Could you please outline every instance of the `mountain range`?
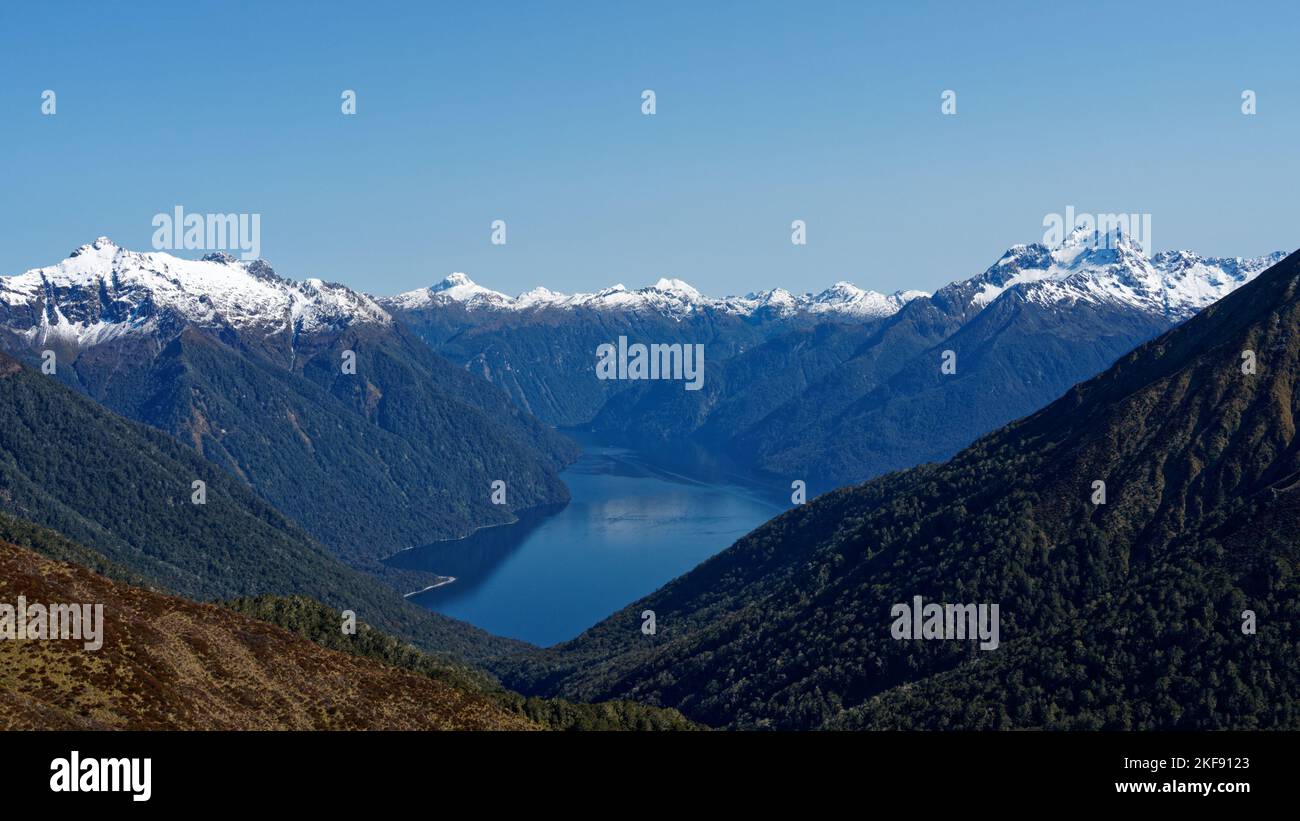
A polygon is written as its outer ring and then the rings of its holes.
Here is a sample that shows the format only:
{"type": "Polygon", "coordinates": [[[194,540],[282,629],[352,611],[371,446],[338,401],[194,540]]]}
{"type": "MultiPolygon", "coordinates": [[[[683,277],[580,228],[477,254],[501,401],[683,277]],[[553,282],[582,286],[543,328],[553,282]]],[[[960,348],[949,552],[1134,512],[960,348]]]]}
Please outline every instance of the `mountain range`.
{"type": "Polygon", "coordinates": [[[0,280],[0,337],[26,364],[0,353],[0,558],[8,585],[109,599],[118,613],[108,678],[148,682],[172,712],[141,711],[138,689],[91,675],[93,687],[67,688],[61,646],[21,662],[7,643],[6,669],[37,673],[0,689],[15,726],[687,727],[687,719],[729,728],[1120,729],[1269,728],[1299,725],[1300,451],[1293,426],[1300,361],[1300,256],[1207,260],[1184,252],[1145,257],[1129,237],[1073,234],[1061,247],[1017,246],[982,274],[870,317],[802,310],[736,312],[663,282],[629,310],[558,301],[536,309],[451,297],[408,310],[325,282],[283,280],[262,263],[135,254],[100,239],[59,265],[0,280]],[[635,435],[684,434],[749,449],[764,468],[824,459],[833,474],[908,468],[827,493],[765,524],[704,564],[565,643],[542,651],[422,610],[399,596],[419,575],[382,566],[377,559],[425,534],[458,530],[564,494],[556,474],[574,447],[529,412],[524,387],[554,378],[549,408],[595,406],[589,427],[635,435]],[[590,379],[588,341],[631,328],[698,344],[704,332],[728,355],[712,362],[701,394],[627,385],[603,397],[570,391],[558,373],[590,379]],[[892,638],[891,613],[914,598],[1000,607],[999,645],[892,638]],[[473,361],[445,360],[423,343],[447,332],[440,348],[497,338],[496,355],[527,351],[539,372],[493,387],[473,361]],[[240,683],[276,681],[302,698],[272,703],[251,689],[234,700],[204,699],[201,669],[237,669],[240,683]],[[383,693],[364,710],[342,709],[304,677],[312,669],[383,693]],[[525,497],[496,513],[465,490],[498,474],[525,497]],[[340,610],[351,609],[377,629],[354,643],[334,632],[340,610]],[[1002,418],[1064,383],[1053,402],[1008,426],[1002,418]],[[500,690],[465,665],[481,665],[522,696],[500,690]],[[438,708],[423,719],[404,714],[423,698],[438,708]],[[223,610],[170,597],[235,600],[223,610]],[[957,454],[941,463],[907,467],[948,448],[957,454]],[[645,611],[656,613],[657,633],[641,632],[645,611]],[[56,373],[38,372],[53,350],[56,373]],[[356,374],[338,367],[355,352],[356,374]]]}
{"type": "Polygon", "coordinates": [[[1163,252],[1151,258],[1126,234],[1076,231],[1055,248],[1034,244],[1014,246],[982,273],[928,294],[913,291],[887,298],[842,284],[821,294],[778,300],[767,294],[712,300],[674,279],[634,293],[619,289],[572,297],[531,292],[514,299],[480,288],[463,276],[380,303],[452,360],[500,385],[522,407],[546,422],[644,442],[693,438],[761,471],[827,488],[950,455],[982,434],[1037,409],[1077,382],[1096,373],[1133,347],[1177,324],[1283,258],[1281,252],[1254,258],[1207,258],[1188,252],[1163,252]],[[706,377],[701,391],[686,392],[670,381],[600,381],[593,378],[595,346],[623,335],[633,342],[696,342],[706,346],[706,377]],[[954,373],[941,372],[945,351],[952,351],[954,373]],[[854,310],[864,302],[878,309],[854,310]]]}
{"type": "Polygon", "coordinates": [[[532,313],[553,309],[584,309],[637,313],[652,312],[680,318],[703,311],[753,318],[805,315],[864,319],[888,316],[912,299],[929,295],[921,291],[898,291],[889,295],[862,289],[844,280],[817,294],[796,295],[779,288],[737,296],[710,299],[681,279],[661,278],[652,286],[630,291],[621,283],[594,293],[566,294],[539,287],[514,297],[477,285],[465,273],[454,273],[434,285],[380,300],[384,306],[398,312],[438,307],[461,307],[469,311],[505,311],[532,313]]]}
{"type": "Polygon", "coordinates": [[[564,295],[542,287],[513,298],[477,285],[463,274],[454,274],[432,287],[377,301],[444,356],[503,389],[518,406],[548,424],[564,427],[587,426],[614,396],[629,389],[629,382],[595,379],[595,349],[624,335],[631,339],[666,343],[705,344],[709,361],[731,357],[793,328],[806,328],[831,319],[862,322],[892,314],[921,292],[901,292],[887,297],[843,282],[820,294],[797,297],[779,288],[743,297],[708,298],[678,279],[662,279],[652,287],[630,291],[620,284],[593,294],[564,295]]]}
{"type": "Polygon", "coordinates": [[[693,439],[785,484],[801,478],[820,490],[951,455],[978,436],[1025,414],[1254,277],[1282,257],[1206,258],[1186,251],[1148,256],[1127,234],[1076,231],[1054,249],[1038,243],[1014,246],[984,272],[927,294],[916,290],[883,295],[842,282],[820,293],[796,296],[780,289],[713,299],[675,278],[632,292],[620,285],[596,293],[565,295],[541,287],[512,298],[456,274],[429,288],[381,299],[318,280],[284,280],[263,261],[242,262],[220,253],[197,260],[123,250],[104,238],[80,248],[60,264],[0,279],[0,346],[33,366],[46,350],[57,356],[57,376],[113,410],[167,431],[233,474],[354,565],[378,571],[378,560],[396,551],[512,520],[519,511],[568,499],[557,472],[578,453],[553,425],[641,442],[693,439]],[[706,352],[703,390],[685,392],[674,382],[595,379],[595,349],[622,336],[648,342],[702,344],[706,352]],[[490,489],[497,480],[507,483],[506,504],[492,504],[490,489]],[[356,374],[343,372],[347,351],[356,356],[356,374]]]}
{"type": "Polygon", "coordinates": [[[1300,718],[1300,439],[1295,438],[1300,362],[1300,259],[1291,255],[1180,325],[1124,355],[1103,373],[1073,386],[1042,410],[983,437],[943,464],[919,466],[826,494],[769,522],[690,572],[557,648],[496,662],[507,683],[526,692],[581,698],[627,698],[676,709],[706,724],[738,728],[937,729],[1256,729],[1296,727],[1300,718]],[[990,651],[969,640],[922,640],[895,632],[896,607],[922,601],[1000,607],[1000,644],[990,651]],[[656,614],[656,634],[640,630],[646,610],[656,614]]]}
{"type": "Polygon", "coordinates": [[[164,431],[229,472],[354,566],[379,571],[379,559],[405,548],[464,535],[477,527],[513,521],[516,511],[567,501],[567,491],[556,473],[578,453],[573,444],[513,405],[501,391],[434,353],[372,299],[338,284],[283,279],[263,261],[241,262],[221,253],[190,261],[162,253],[135,253],[100,237],[55,265],[0,279],[0,347],[34,368],[51,361],[55,377],[114,411],[164,431]],[[495,482],[505,482],[504,503],[491,497],[495,482]]]}

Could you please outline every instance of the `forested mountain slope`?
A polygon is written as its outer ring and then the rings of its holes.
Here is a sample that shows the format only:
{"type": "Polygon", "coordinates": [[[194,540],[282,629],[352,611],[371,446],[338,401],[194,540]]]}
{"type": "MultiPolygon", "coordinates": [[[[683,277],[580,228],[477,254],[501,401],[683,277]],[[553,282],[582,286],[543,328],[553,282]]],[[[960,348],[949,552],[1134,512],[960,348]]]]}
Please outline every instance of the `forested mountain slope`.
{"type": "Polygon", "coordinates": [[[630,698],[672,707],[708,724],[738,727],[1001,728],[1300,728],[1300,449],[1295,430],[1300,370],[1300,253],[1292,255],[1182,325],[1138,348],[1041,411],[982,438],[944,464],[923,466],[829,493],[768,523],[696,569],[556,649],[500,662],[507,683],[526,691],[580,698],[630,698]],[[971,641],[894,639],[891,608],[916,596],[930,603],[998,604],[1001,645],[982,651],[971,641]],[[648,637],[639,630],[645,609],[657,613],[657,633],[648,637]],[[1105,503],[1096,504],[1097,482],[1105,482],[1105,503]]]}
{"type": "Polygon", "coordinates": [[[194,261],[162,253],[134,253],[100,237],[58,264],[0,279],[0,347],[32,366],[49,362],[56,377],[118,413],[164,431],[225,469],[350,563],[371,570],[387,554],[444,538],[460,537],[478,527],[512,521],[516,511],[569,499],[557,471],[577,454],[576,446],[511,403],[502,391],[440,357],[368,297],[332,283],[283,279],[263,261],[240,262],[219,253],[194,261]],[[498,480],[506,483],[505,504],[493,503],[490,487],[498,480]]]}
{"type": "Polygon", "coordinates": [[[200,600],[269,593],[306,595],[341,609],[352,609],[371,622],[430,649],[468,658],[517,646],[468,625],[427,612],[375,578],[347,566],[235,478],[165,434],[118,416],[47,376],[38,374],[0,353],[0,511],[51,529],[84,548],[66,547],[60,556],[105,571],[113,567],[169,592],[200,600]],[[195,482],[203,482],[204,504],[195,504],[195,482]],[[103,558],[98,567],[84,556],[87,547],[103,558]]]}

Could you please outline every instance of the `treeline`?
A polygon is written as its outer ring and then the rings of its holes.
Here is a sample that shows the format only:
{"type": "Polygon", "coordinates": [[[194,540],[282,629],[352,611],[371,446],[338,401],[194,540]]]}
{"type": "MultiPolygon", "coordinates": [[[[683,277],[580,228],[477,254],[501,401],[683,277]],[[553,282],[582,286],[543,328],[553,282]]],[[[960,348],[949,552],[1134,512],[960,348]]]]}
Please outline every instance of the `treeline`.
{"type": "Polygon", "coordinates": [[[506,689],[479,671],[427,653],[358,621],[354,634],[344,633],[342,614],[306,597],[259,596],[234,599],[223,604],[231,609],[256,619],[274,624],[325,647],[417,673],[464,690],[488,695],[501,707],[555,730],[688,730],[701,728],[675,710],[654,708],[628,701],[614,701],[591,704],[575,703],[557,699],[527,698],[506,689]]]}

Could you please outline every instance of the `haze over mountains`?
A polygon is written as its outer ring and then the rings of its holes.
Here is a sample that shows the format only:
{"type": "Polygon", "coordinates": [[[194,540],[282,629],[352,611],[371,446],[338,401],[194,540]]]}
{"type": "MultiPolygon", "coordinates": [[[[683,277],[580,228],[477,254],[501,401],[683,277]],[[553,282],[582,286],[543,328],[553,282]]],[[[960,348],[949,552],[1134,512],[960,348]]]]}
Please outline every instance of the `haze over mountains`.
{"type": "Polygon", "coordinates": [[[1283,256],[1280,252],[1254,258],[1205,258],[1190,252],[1164,252],[1148,259],[1131,236],[1075,231],[1056,249],[1037,244],[1015,246],[984,272],[928,295],[916,291],[884,298],[844,283],[815,296],[794,297],[779,291],[713,300],[674,279],[632,293],[622,288],[569,297],[540,289],[511,299],[456,275],[434,287],[379,301],[451,360],[498,384],[522,407],[551,424],[589,429],[643,443],[692,437],[762,471],[831,487],[929,460],[945,458],[984,432],[1037,409],[1075,383],[1096,373],[1135,345],[1171,327],[1255,276],[1283,256]],[[672,382],[596,381],[592,351],[623,334],[631,341],[704,343],[707,371],[702,391],[686,392],[672,382]],[[955,374],[940,373],[941,356],[948,349],[957,357],[955,374]]]}
{"type": "Polygon", "coordinates": [[[625,697],[672,707],[706,723],[739,728],[1108,729],[1282,728],[1300,725],[1300,444],[1293,421],[1300,410],[1300,254],[1294,254],[1181,325],[1127,354],[1102,374],[1075,386],[1045,409],[981,439],[944,464],[926,465],[827,494],[768,523],[694,570],[556,649],[498,662],[507,682],[526,691],[584,698],[625,697]],[[917,596],[929,602],[998,604],[1001,612],[1000,647],[983,652],[971,641],[918,641],[891,637],[893,606],[917,596]],[[638,628],[645,610],[656,613],[657,634],[646,637],[638,628]]]}
{"type": "Polygon", "coordinates": [[[660,313],[678,317],[705,310],[761,319],[766,316],[814,315],[865,318],[888,316],[912,299],[929,295],[921,291],[898,291],[890,295],[862,289],[844,280],[817,294],[796,295],[779,288],[737,296],[710,299],[681,279],[661,278],[652,286],[630,291],[621,283],[595,293],[565,294],[539,287],[514,297],[480,286],[463,273],[454,273],[435,285],[379,300],[385,306],[398,311],[410,311],[424,308],[460,306],[470,310],[533,312],[554,308],[660,313]]]}

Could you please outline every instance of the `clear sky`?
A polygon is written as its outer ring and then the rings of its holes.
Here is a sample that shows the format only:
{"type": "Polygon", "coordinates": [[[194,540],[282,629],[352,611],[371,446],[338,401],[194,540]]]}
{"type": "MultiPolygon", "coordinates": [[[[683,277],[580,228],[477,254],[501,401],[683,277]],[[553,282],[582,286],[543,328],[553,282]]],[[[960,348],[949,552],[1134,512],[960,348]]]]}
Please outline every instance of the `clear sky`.
{"type": "Polygon", "coordinates": [[[260,213],[262,254],[286,277],[317,276],[380,295],[420,287],[457,270],[509,294],[541,284],[568,292],[679,277],[717,296],[778,286],[802,293],[846,279],[877,290],[936,287],[984,269],[1010,244],[1041,239],[1044,215],[1065,210],[1150,213],[1154,245],[1232,256],[1300,247],[1300,62],[1300,3],[1205,3],[633,2],[347,3],[170,3],[5,3],[0,6],[0,274],[51,263],[102,233],[128,248],[150,250],[153,214],[172,211],[260,213]],[[793,219],[807,222],[807,246],[789,242],[793,219]],[[490,223],[507,221],[507,245],[490,244],[490,223]],[[340,113],[342,90],[357,91],[357,115],[340,113]],[[945,89],[957,91],[957,116],[939,111],[945,89]],[[1240,113],[1245,88],[1257,92],[1257,115],[1240,113]],[[656,115],[641,114],[643,89],[656,92],[656,115]],[[41,115],[41,94],[56,91],[56,115],[41,115]]]}

